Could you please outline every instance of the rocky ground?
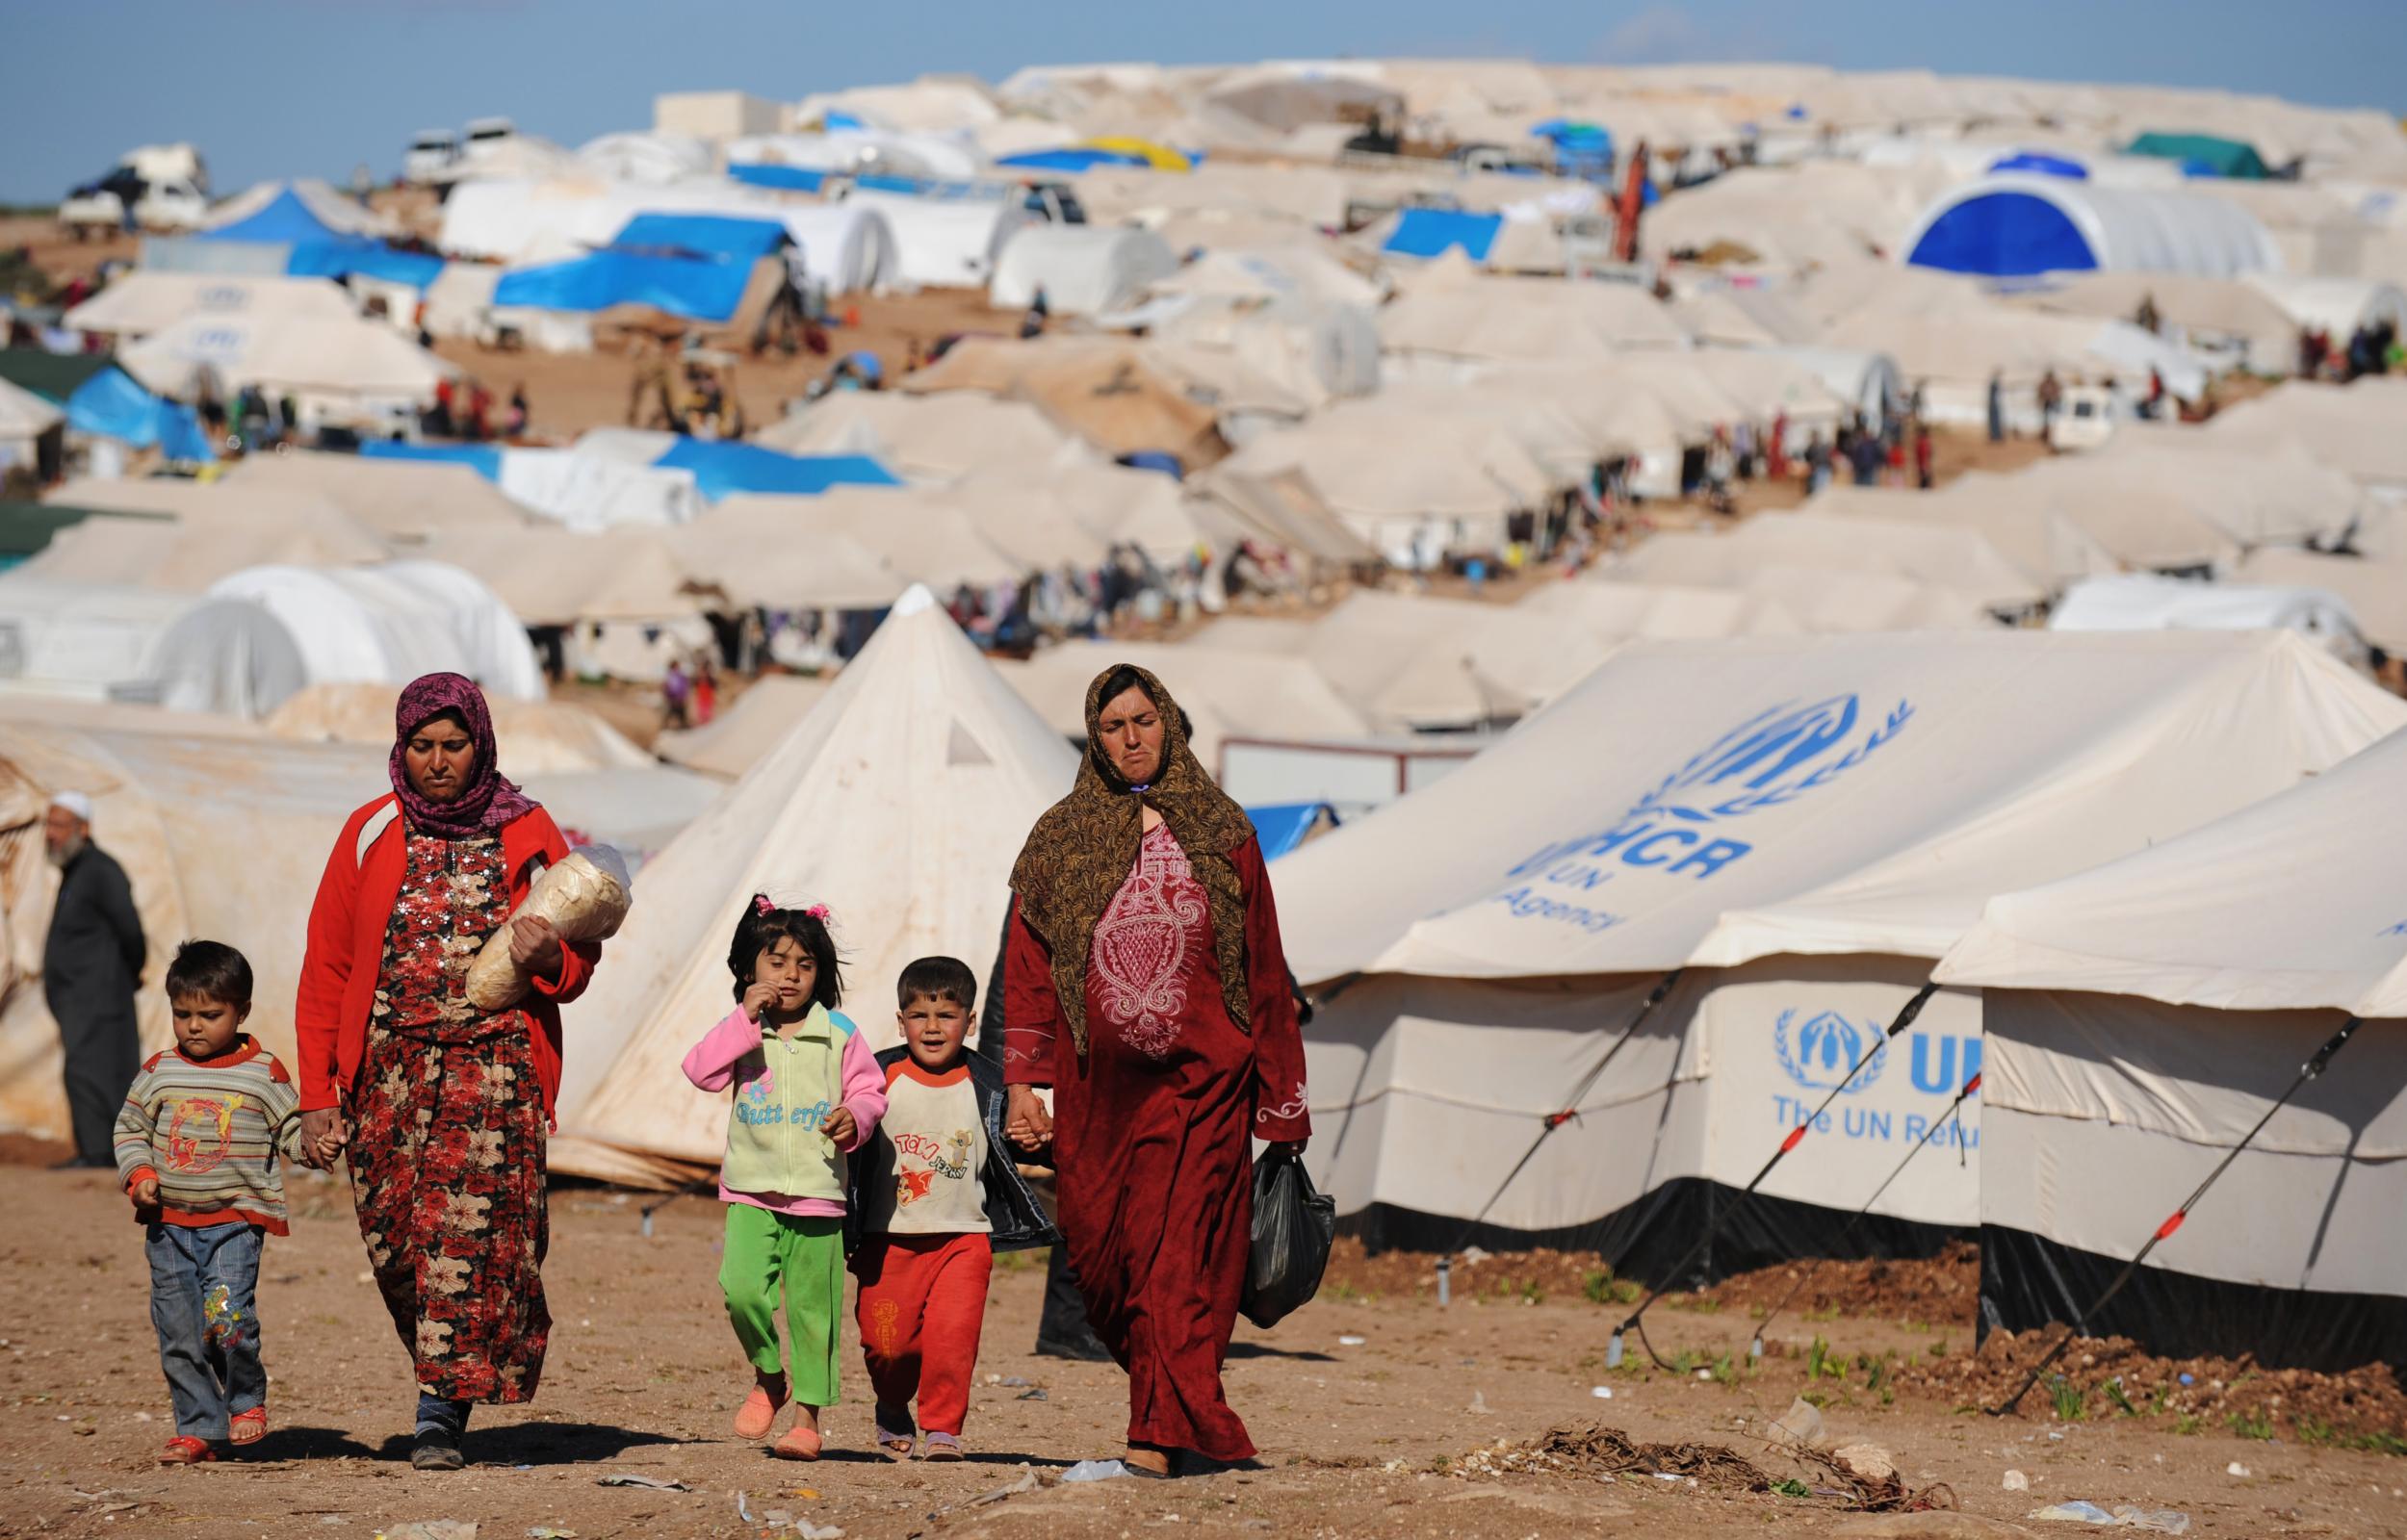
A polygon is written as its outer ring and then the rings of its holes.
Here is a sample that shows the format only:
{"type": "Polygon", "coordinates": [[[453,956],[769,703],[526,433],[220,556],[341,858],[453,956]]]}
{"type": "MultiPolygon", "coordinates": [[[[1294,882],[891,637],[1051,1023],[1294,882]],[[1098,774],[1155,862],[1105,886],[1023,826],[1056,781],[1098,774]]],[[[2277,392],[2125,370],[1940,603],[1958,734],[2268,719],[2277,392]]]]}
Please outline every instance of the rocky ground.
{"type": "Polygon", "coordinates": [[[1441,1310],[1398,1260],[1386,1283],[1341,1255],[1319,1300],[1268,1333],[1240,1325],[1227,1384],[1263,1450],[1259,1467],[1171,1482],[1061,1482],[1072,1463],[1114,1451],[1126,1414],[1117,1370],[1030,1356],[1043,1270],[1027,1261],[996,1270],[965,1465],[893,1467],[867,1451],[867,1408],[856,1399],[829,1414],[830,1455],[815,1466],[779,1462],[726,1430],[745,1380],[714,1287],[719,1213],[699,1198],[670,1204],[642,1237],[638,1196],[579,1187],[556,1191],[548,1286],[557,1325],[541,1398],[530,1408],[479,1415],[464,1474],[420,1475],[406,1466],[407,1369],[368,1277],[341,1184],[297,1177],[295,1234],[270,1243],[260,1290],[274,1431],[260,1447],[216,1466],[162,1471],[152,1459],[171,1429],[149,1328],[140,1239],[109,1174],[10,1168],[0,1235],[0,1399],[13,1418],[0,1473],[0,1535],[402,1538],[413,1522],[475,1523],[481,1540],[525,1536],[949,1535],[1125,1536],[1200,1531],[1333,1536],[1768,1535],[2081,1533],[2029,1515],[2072,1498],[2187,1513],[2194,1536],[2407,1536],[2407,1461],[2378,1450],[2398,1391],[2386,1370],[2362,1384],[2367,1422],[2316,1441],[2279,1408],[2184,1417],[2136,1391],[2128,1415],[2088,1382],[2121,1361],[2096,1344],[2069,1421],[2038,1395],[2013,1419],[1982,1416],[1977,1404],[2008,1366],[1969,1359],[1971,1332],[1937,1311],[1879,1320],[1820,1296],[1773,1327],[1771,1354],[1749,1366],[1750,1280],[1656,1307],[1647,1331],[1675,1372],[1656,1367],[1635,1344],[1621,1370],[1605,1369],[1606,1337],[1628,1306],[1592,1262],[1549,1282],[1503,1288],[1513,1258],[1441,1310]],[[1873,1445],[1895,1466],[1892,1493],[1791,1458],[1767,1435],[1802,1394],[1820,1403],[1822,1449],[1873,1445]],[[1893,1507],[1916,1498],[1961,1510],[1866,1518],[1849,1509],[1870,1499],[1893,1507]],[[1938,1371],[1970,1362],[1972,1385],[1938,1371]]]}

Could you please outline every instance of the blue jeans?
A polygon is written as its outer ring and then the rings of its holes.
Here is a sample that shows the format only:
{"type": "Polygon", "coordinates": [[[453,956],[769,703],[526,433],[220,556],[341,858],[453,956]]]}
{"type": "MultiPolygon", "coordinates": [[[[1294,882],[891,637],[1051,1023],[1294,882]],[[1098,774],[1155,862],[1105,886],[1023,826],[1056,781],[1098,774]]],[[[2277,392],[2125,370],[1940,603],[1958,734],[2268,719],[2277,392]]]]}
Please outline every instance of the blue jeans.
{"type": "Polygon", "coordinates": [[[264,1404],[267,1379],[260,1358],[260,1328],[254,1302],[264,1231],[240,1220],[203,1227],[147,1225],[145,1245],[152,1277],[151,1313],[170,1395],[177,1434],[214,1442],[228,1438],[230,1415],[264,1404]]]}

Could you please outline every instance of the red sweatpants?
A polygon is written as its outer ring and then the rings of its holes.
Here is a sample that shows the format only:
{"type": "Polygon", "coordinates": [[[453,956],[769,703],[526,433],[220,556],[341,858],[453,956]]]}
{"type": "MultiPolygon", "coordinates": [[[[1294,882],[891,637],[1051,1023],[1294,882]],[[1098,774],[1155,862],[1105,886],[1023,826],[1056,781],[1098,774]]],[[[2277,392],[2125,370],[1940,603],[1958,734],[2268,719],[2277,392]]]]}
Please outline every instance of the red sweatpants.
{"type": "Polygon", "coordinates": [[[881,1410],[905,1413],[917,1399],[920,1429],[958,1436],[964,1427],[993,1262],[989,1237],[985,1233],[871,1236],[865,1238],[852,1260],[858,1282],[857,1319],[867,1371],[881,1410]]]}

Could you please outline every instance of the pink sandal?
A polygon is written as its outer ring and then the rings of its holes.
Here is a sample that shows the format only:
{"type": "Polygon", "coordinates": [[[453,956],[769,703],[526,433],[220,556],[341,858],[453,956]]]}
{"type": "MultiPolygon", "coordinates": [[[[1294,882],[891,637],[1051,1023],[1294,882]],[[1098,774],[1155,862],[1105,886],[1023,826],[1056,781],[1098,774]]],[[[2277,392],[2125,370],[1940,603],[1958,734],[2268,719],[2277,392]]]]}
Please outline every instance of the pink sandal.
{"type": "Polygon", "coordinates": [[[230,1420],[229,1430],[230,1442],[238,1447],[257,1443],[267,1435],[269,1425],[264,1404],[234,1414],[230,1420]]]}
{"type": "Polygon", "coordinates": [[[767,1436],[788,1397],[782,1376],[774,1395],[766,1384],[757,1382],[735,1417],[734,1430],[738,1438],[757,1440],[767,1436]]]}
{"type": "Polygon", "coordinates": [[[823,1446],[822,1436],[818,1430],[803,1426],[797,1422],[772,1448],[771,1452],[777,1457],[801,1461],[815,1461],[819,1459],[823,1446]]]}

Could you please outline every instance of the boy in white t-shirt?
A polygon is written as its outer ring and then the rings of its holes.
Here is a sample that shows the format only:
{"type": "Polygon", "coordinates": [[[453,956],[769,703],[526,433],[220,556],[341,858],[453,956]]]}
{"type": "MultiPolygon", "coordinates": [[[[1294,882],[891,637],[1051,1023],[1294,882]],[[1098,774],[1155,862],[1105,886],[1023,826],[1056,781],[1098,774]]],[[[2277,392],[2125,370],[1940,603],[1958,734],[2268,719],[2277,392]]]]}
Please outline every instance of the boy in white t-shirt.
{"type": "Polygon", "coordinates": [[[976,1007],[976,976],[958,959],[921,958],[903,969],[897,988],[902,1045],[876,1056],[886,1078],[887,1111],[856,1169],[855,1196],[849,1210],[861,1229],[851,1267],[859,1282],[857,1317],[867,1372],[876,1390],[876,1444],[892,1459],[908,1459],[922,1429],[929,1460],[958,1460],[994,1252],[1055,1244],[1059,1240],[1022,1178],[1003,1131],[1005,1097],[1000,1071],[990,1059],[966,1051],[965,1040],[976,1007]]]}

